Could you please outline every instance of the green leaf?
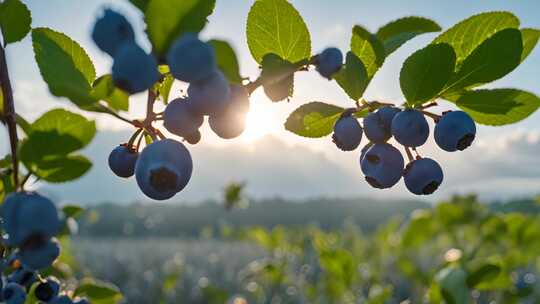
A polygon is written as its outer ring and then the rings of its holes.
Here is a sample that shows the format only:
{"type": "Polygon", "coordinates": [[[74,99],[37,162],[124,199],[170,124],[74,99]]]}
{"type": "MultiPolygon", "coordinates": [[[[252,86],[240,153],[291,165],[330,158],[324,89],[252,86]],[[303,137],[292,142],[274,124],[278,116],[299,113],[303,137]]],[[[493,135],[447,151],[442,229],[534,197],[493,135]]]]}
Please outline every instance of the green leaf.
{"type": "Polygon", "coordinates": [[[497,265],[493,264],[485,264],[473,270],[467,278],[466,282],[468,287],[473,288],[479,284],[485,281],[489,281],[497,277],[501,272],[501,267],[497,265]]]}
{"type": "Polygon", "coordinates": [[[85,211],[85,209],[77,205],[65,205],[62,209],[63,214],[67,217],[71,217],[73,218],[77,217],[85,211]]]}
{"type": "Polygon", "coordinates": [[[298,11],[286,0],[259,0],[254,2],[248,15],[246,31],[248,46],[253,57],[258,63],[262,62],[264,56],[268,54],[275,54],[283,59],[293,63],[299,61],[307,59],[311,56],[311,41],[309,32],[305,23],[298,11]]]}
{"type": "Polygon", "coordinates": [[[22,129],[25,134],[30,134],[32,130],[31,124],[18,114],[16,114],[16,122],[18,126],[22,129]]]}
{"type": "Polygon", "coordinates": [[[77,105],[82,107],[91,105],[97,101],[91,94],[92,88],[92,84],[96,77],[94,66],[84,49],[76,42],[65,35],[47,28],[37,28],[32,30],[32,38],[35,57],[39,67],[42,77],[48,85],[49,89],[53,95],[68,98],[77,105]]]}
{"type": "Polygon", "coordinates": [[[129,2],[133,4],[136,7],[143,12],[145,12],[149,2],[151,1],[149,0],[129,0],[129,2]]]}
{"type": "Polygon", "coordinates": [[[450,266],[445,268],[438,273],[436,278],[439,283],[441,288],[442,294],[447,304],[466,304],[471,303],[470,295],[470,291],[466,283],[467,273],[463,269],[450,266]]]}
{"type": "Polygon", "coordinates": [[[283,100],[293,95],[294,83],[294,73],[301,64],[294,64],[281,58],[274,54],[267,54],[263,59],[261,66],[262,67],[261,76],[261,82],[263,85],[264,90],[266,94],[271,100],[275,102],[283,100]]]}
{"type": "Polygon", "coordinates": [[[5,44],[16,42],[23,39],[28,34],[31,29],[31,14],[27,7],[19,0],[6,0],[0,4],[0,25],[5,44]]]}
{"type": "Polygon", "coordinates": [[[209,43],[213,46],[216,56],[217,65],[220,69],[225,75],[230,83],[237,84],[241,84],[242,78],[240,74],[238,61],[235,53],[232,47],[226,41],[218,40],[210,40],[209,43]]]}
{"type": "Polygon", "coordinates": [[[339,118],[341,114],[345,109],[344,108],[321,102],[310,102],[299,107],[289,115],[285,123],[285,129],[300,136],[313,138],[322,137],[328,135],[332,132],[334,124],[339,118]]]}
{"type": "Polygon", "coordinates": [[[436,38],[433,42],[434,44],[441,43],[448,43],[453,47],[456,53],[456,65],[458,66],[479,46],[487,39],[496,33],[504,29],[511,28],[519,28],[519,19],[509,12],[485,12],[470,17],[460,22],[436,38]]]}
{"type": "Polygon", "coordinates": [[[501,78],[515,69],[521,63],[521,56],[523,49],[523,44],[520,31],[516,29],[506,29],[497,33],[485,41],[466,58],[457,72],[452,78],[444,91],[447,93],[458,91],[463,89],[475,87],[501,78]]]}
{"type": "Polygon", "coordinates": [[[346,60],[345,64],[342,68],[334,77],[336,81],[340,86],[347,94],[350,98],[356,101],[360,99],[365,91],[368,85],[370,80],[365,67],[361,60],[357,56],[351,52],[348,52],[346,56],[346,60]]]}
{"type": "Polygon", "coordinates": [[[521,29],[523,44],[523,51],[521,57],[521,61],[524,61],[529,55],[535,47],[539,40],[540,36],[540,30],[529,28],[523,28],[525,29],[521,29]]]}
{"type": "Polygon", "coordinates": [[[66,156],[52,156],[29,163],[25,163],[25,166],[41,179],[51,183],[61,183],[74,180],[82,176],[91,168],[92,164],[88,159],[80,155],[70,155],[66,156]]]}
{"type": "Polygon", "coordinates": [[[371,79],[379,68],[381,67],[385,59],[385,50],[383,45],[379,38],[362,27],[357,25],[353,27],[351,40],[350,44],[351,50],[363,63],[367,72],[368,78],[371,79]]]}
{"type": "Polygon", "coordinates": [[[129,107],[129,95],[125,92],[115,86],[111,75],[107,74],[100,77],[95,80],[93,84],[93,88],[92,95],[98,100],[103,100],[108,104],[111,109],[119,111],[128,111],[129,107]]]}
{"type": "Polygon", "coordinates": [[[11,166],[12,160],[11,155],[9,154],[0,159],[0,169],[3,169],[11,166]]]}
{"type": "Polygon", "coordinates": [[[453,74],[455,66],[455,54],[453,48],[447,44],[432,44],[412,54],[404,63],[400,73],[400,85],[409,105],[414,106],[419,105],[437,96],[445,86],[450,78],[453,74]]]}
{"type": "Polygon", "coordinates": [[[215,0],[150,0],[146,7],[145,16],[148,36],[153,46],[154,53],[162,57],[164,56],[169,48],[176,39],[186,32],[193,32],[197,33],[203,29],[206,24],[207,18],[213,11],[215,4],[215,0]]]}
{"type": "Polygon", "coordinates": [[[110,303],[116,303],[122,300],[122,295],[117,287],[109,283],[98,281],[91,279],[84,279],[82,283],[77,288],[74,293],[74,295],[79,296],[85,296],[89,298],[92,302],[97,301],[110,300],[114,300],[110,303]]]}
{"type": "Polygon", "coordinates": [[[442,28],[432,20],[421,17],[411,16],[398,19],[385,25],[378,30],[376,34],[380,41],[382,41],[387,56],[392,53],[401,46],[408,41],[421,34],[434,32],[438,32],[442,28]]]}
{"type": "Polygon", "coordinates": [[[27,139],[22,142],[19,152],[21,160],[27,168],[38,176],[47,181],[54,182],[62,182],[74,179],[83,175],[91,167],[91,163],[85,158],[81,156],[70,156],[69,154],[82,148],[89,144],[96,132],[95,123],[86,119],[83,116],[66,111],[62,109],[55,109],[46,113],[33,123],[27,139]]]}
{"type": "Polygon", "coordinates": [[[470,114],[473,119],[480,124],[496,126],[511,124],[523,120],[537,110],[540,106],[540,98],[531,93],[516,89],[503,88],[499,89],[490,89],[470,91],[464,93],[458,97],[454,101],[458,107],[470,114]]]}

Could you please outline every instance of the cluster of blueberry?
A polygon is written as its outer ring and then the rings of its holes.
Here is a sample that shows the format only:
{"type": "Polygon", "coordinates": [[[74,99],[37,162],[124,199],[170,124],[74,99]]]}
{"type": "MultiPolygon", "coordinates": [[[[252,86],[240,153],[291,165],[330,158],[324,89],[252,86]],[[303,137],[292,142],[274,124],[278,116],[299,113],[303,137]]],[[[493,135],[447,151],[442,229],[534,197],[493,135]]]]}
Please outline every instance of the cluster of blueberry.
{"type": "Polygon", "coordinates": [[[51,266],[60,254],[60,246],[55,238],[62,226],[56,206],[48,199],[38,194],[31,192],[16,192],[7,196],[0,210],[2,218],[2,227],[6,235],[4,239],[5,249],[13,252],[0,262],[3,271],[11,268],[12,272],[5,279],[0,277],[0,300],[10,304],[22,304],[26,301],[27,293],[34,284],[39,281],[34,291],[35,296],[38,300],[50,304],[88,304],[87,299],[79,299],[73,300],[66,295],[60,295],[60,282],[55,277],[41,278],[38,272],[51,266]]]}
{"type": "MultiPolygon", "coordinates": [[[[383,189],[393,187],[403,176],[406,187],[409,191],[418,195],[433,193],[443,181],[443,172],[439,164],[431,158],[422,158],[417,154],[415,160],[412,156],[411,149],[416,152],[416,148],[425,144],[429,136],[429,126],[425,116],[429,116],[434,119],[435,123],[434,135],[435,141],[440,148],[449,152],[460,151],[469,147],[475,138],[476,128],[474,121],[468,114],[462,111],[447,111],[441,116],[425,111],[425,107],[410,107],[406,105],[403,109],[393,106],[385,106],[371,112],[363,119],[363,128],[354,115],[362,106],[344,111],[334,126],[333,140],[337,147],[345,151],[353,151],[359,146],[364,133],[370,142],[362,149],[360,159],[361,169],[368,183],[375,188],[383,189]],[[400,151],[388,142],[392,137],[405,148],[410,162],[405,166],[404,159],[400,151]]],[[[328,48],[319,55],[317,69],[323,77],[330,78],[341,68],[343,57],[340,51],[334,48],[328,48]]],[[[370,105],[366,103],[368,110],[370,105]]]]}
{"type": "MultiPolygon", "coordinates": [[[[200,40],[195,33],[186,33],[177,39],[170,48],[166,56],[166,61],[173,77],[189,84],[186,97],[177,98],[169,103],[162,115],[164,126],[168,131],[183,138],[190,144],[197,144],[202,136],[199,130],[207,114],[210,127],[217,135],[225,139],[237,138],[245,129],[246,116],[249,109],[249,94],[242,85],[230,85],[225,76],[218,68],[213,47],[209,44],[200,40]]],[[[159,131],[155,130],[160,137],[138,154],[138,146],[130,142],[117,147],[109,155],[109,166],[116,175],[126,178],[135,175],[138,184],[144,194],[153,199],[162,200],[170,198],[183,189],[190,180],[192,172],[192,160],[189,152],[183,144],[171,139],[165,139],[159,131]]],[[[124,16],[108,8],[95,24],[92,35],[93,39],[99,48],[113,57],[112,77],[116,86],[131,94],[150,89],[162,76],[158,71],[157,60],[153,55],[145,53],[135,42],[133,29],[124,16]]]]}

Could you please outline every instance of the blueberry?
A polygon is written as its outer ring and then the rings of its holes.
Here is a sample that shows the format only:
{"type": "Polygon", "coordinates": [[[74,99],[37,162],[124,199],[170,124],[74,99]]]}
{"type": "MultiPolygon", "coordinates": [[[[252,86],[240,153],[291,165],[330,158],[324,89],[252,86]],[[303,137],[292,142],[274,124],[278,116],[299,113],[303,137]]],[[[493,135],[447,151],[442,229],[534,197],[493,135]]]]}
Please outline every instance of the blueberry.
{"type": "Polygon", "coordinates": [[[170,68],[171,73],[176,79],[187,82],[195,82],[202,81],[212,75],[215,71],[217,67],[214,51],[212,46],[198,39],[196,35],[191,33],[187,33],[175,41],[169,50],[167,56],[167,62],[170,68]]]}
{"type": "Polygon", "coordinates": [[[73,301],[67,296],[65,295],[61,295],[63,296],[58,296],[49,301],[48,304],[73,304],[73,301]]]}
{"type": "Polygon", "coordinates": [[[336,48],[332,47],[326,49],[321,53],[319,54],[316,68],[320,75],[328,79],[331,79],[333,75],[341,69],[343,61],[343,55],[341,51],[336,48]]]}
{"type": "Polygon", "coordinates": [[[130,148],[126,145],[120,145],[113,149],[108,158],[108,162],[109,166],[113,173],[120,177],[128,178],[134,175],[135,164],[138,157],[138,153],[132,148],[130,148]]]}
{"type": "Polygon", "coordinates": [[[44,302],[47,302],[57,296],[60,290],[60,282],[54,277],[48,277],[46,281],[42,282],[39,283],[36,287],[34,293],[37,299],[44,302]]]}
{"type": "Polygon", "coordinates": [[[21,245],[29,239],[36,236],[45,238],[49,238],[57,234],[60,228],[60,221],[58,215],[56,206],[48,199],[36,193],[30,192],[17,192],[7,196],[1,208],[3,223],[3,227],[8,236],[7,242],[12,246],[17,246],[21,245]]]}
{"type": "Polygon", "coordinates": [[[368,149],[361,158],[360,164],[366,180],[372,187],[382,189],[389,188],[395,185],[400,179],[403,173],[404,161],[402,155],[396,148],[389,144],[385,143],[375,144],[368,149]]]}
{"type": "Polygon", "coordinates": [[[362,138],[363,130],[357,119],[350,115],[345,116],[337,120],[334,126],[334,132],[332,137],[334,142],[338,148],[344,151],[352,151],[358,147],[362,138]]]}
{"type": "Polygon", "coordinates": [[[34,270],[38,270],[46,268],[52,265],[52,264],[58,257],[60,253],[60,248],[58,242],[53,240],[49,240],[44,243],[38,244],[31,246],[23,247],[19,253],[21,262],[26,269],[34,270]]]}
{"type": "Polygon", "coordinates": [[[170,102],[167,106],[164,113],[164,127],[170,132],[176,135],[184,137],[195,133],[203,123],[204,119],[202,115],[197,113],[191,109],[190,104],[186,102],[186,100],[182,98],[178,98],[170,102]]]}
{"type": "Polygon", "coordinates": [[[429,135],[429,126],[423,114],[417,110],[407,109],[395,115],[392,121],[391,128],[391,133],[400,144],[409,147],[417,147],[423,145],[426,141],[429,135]]]}
{"type": "Polygon", "coordinates": [[[378,143],[383,143],[392,137],[391,130],[391,123],[395,115],[401,111],[399,108],[387,106],[382,108],[381,108],[375,112],[370,113],[364,120],[364,131],[368,139],[373,142],[378,143]]]}
{"type": "Polygon", "coordinates": [[[146,147],[141,153],[136,165],[135,173],[137,182],[144,194],[153,199],[158,200],[163,200],[168,199],[185,188],[191,177],[193,164],[190,154],[183,144],[171,139],[165,139],[154,142],[146,147]]]}
{"type": "Polygon", "coordinates": [[[440,119],[435,126],[434,133],[435,141],[440,148],[446,151],[452,152],[457,150],[461,151],[469,147],[475,138],[476,128],[474,121],[468,114],[462,111],[452,111],[444,114],[440,119]]]}
{"type": "Polygon", "coordinates": [[[2,291],[3,298],[5,303],[8,304],[22,304],[25,302],[26,298],[26,293],[23,287],[23,286],[13,282],[11,282],[7,284],[6,285],[2,291]]]}
{"type": "Polygon", "coordinates": [[[110,9],[106,9],[102,17],[97,20],[93,28],[92,37],[97,46],[103,51],[113,56],[122,44],[134,42],[135,38],[134,32],[131,25],[124,16],[110,9]]]}
{"type": "Polygon", "coordinates": [[[422,158],[414,161],[408,164],[404,172],[404,179],[406,187],[411,192],[418,195],[426,195],[435,192],[443,180],[443,171],[437,162],[429,158],[422,158]]]}
{"type": "Polygon", "coordinates": [[[226,107],[230,97],[230,92],[229,83],[221,71],[216,70],[211,76],[199,82],[194,82],[190,84],[187,91],[188,95],[187,102],[194,111],[200,114],[210,115],[211,114],[218,113],[226,107]]]}
{"type": "Polygon", "coordinates": [[[209,124],[212,130],[220,137],[226,139],[231,139],[239,136],[244,131],[246,124],[246,116],[250,106],[248,93],[243,86],[235,85],[231,87],[231,95],[229,103],[222,113],[209,116],[209,124]]]}
{"type": "Polygon", "coordinates": [[[8,276],[7,281],[10,282],[15,283],[24,287],[30,287],[38,278],[36,272],[30,270],[25,268],[26,267],[19,267],[13,272],[8,276]]]}
{"type": "Polygon", "coordinates": [[[184,137],[184,140],[188,142],[188,143],[193,145],[198,143],[201,139],[201,134],[199,130],[197,130],[197,131],[189,135],[184,137]]]}
{"type": "Polygon", "coordinates": [[[159,78],[156,59],[151,55],[147,54],[144,50],[134,43],[126,43],[119,48],[115,54],[112,70],[112,77],[116,86],[131,94],[141,92],[148,89],[154,85],[159,78]]]}

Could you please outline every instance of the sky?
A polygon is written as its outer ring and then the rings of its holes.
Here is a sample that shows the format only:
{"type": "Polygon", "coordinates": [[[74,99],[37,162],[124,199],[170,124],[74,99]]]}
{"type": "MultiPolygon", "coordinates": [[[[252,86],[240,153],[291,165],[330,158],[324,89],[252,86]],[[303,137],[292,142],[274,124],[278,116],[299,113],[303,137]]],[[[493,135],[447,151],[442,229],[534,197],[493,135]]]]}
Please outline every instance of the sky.
{"type": "MultiPolygon", "coordinates": [[[[256,198],[280,197],[299,199],[321,196],[338,197],[414,198],[401,182],[391,190],[371,189],[364,180],[359,167],[359,151],[343,152],[336,148],[329,137],[318,139],[306,139],[284,130],[283,124],[289,114],[298,106],[309,101],[322,101],[346,107],[353,103],[335,82],[330,82],[312,72],[296,75],[294,96],[289,102],[273,103],[259,90],[252,95],[247,130],[240,138],[230,141],[220,139],[211,132],[206,124],[203,128],[203,139],[197,146],[189,146],[194,162],[193,177],[188,187],[171,200],[177,202],[196,202],[220,197],[224,185],[231,181],[247,181],[247,194],[256,198]]],[[[444,183],[435,194],[421,199],[436,201],[457,193],[477,192],[485,200],[503,199],[539,194],[540,187],[540,110],[522,122],[504,127],[479,127],[476,141],[470,149],[456,153],[447,153],[437,148],[432,137],[420,150],[421,154],[436,159],[445,171],[444,183]]],[[[347,52],[352,26],[359,24],[372,31],[392,20],[411,15],[428,17],[436,21],[445,29],[473,14],[486,11],[508,10],[520,18],[522,27],[540,28],[540,1],[526,0],[506,1],[502,0],[480,1],[463,0],[443,1],[411,0],[407,1],[315,0],[293,0],[293,4],[302,15],[311,33],[313,54],[331,45],[347,52]]],[[[127,141],[132,131],[128,125],[104,115],[90,114],[97,122],[99,132],[90,146],[82,152],[94,162],[91,172],[75,182],[56,185],[37,183],[32,187],[62,202],[93,203],[108,201],[123,203],[147,200],[138,189],[133,179],[124,180],[114,176],[107,167],[107,155],[117,144],[127,141]]],[[[105,7],[112,7],[123,13],[134,26],[138,42],[149,51],[150,47],[144,35],[143,15],[125,0],[70,0],[25,0],[33,15],[32,27],[48,27],[65,33],[84,47],[93,61],[98,75],[109,73],[113,61],[96,47],[89,36],[96,18],[105,7]]],[[[32,121],[51,108],[62,107],[78,112],[68,100],[51,96],[33,58],[31,40],[28,36],[20,43],[8,46],[7,53],[17,111],[32,121]]],[[[242,74],[253,79],[259,74],[258,66],[249,53],[244,30],[248,12],[253,0],[217,0],[216,8],[201,36],[205,39],[219,38],[229,41],[238,55],[242,74]]],[[[404,99],[400,91],[398,75],[403,61],[413,52],[429,43],[438,34],[426,34],[409,42],[390,56],[372,81],[365,95],[368,100],[391,100],[401,104],[404,99]]],[[[518,88],[540,95],[540,48],[537,48],[517,70],[488,86],[518,88]]],[[[144,115],[145,95],[138,94],[131,97],[130,111],[124,115],[136,118],[144,115]]],[[[8,153],[7,137],[4,131],[0,137],[0,154],[8,153]]],[[[179,96],[186,84],[176,83],[172,95],[179,96]]],[[[437,110],[452,109],[449,104],[437,110]]]]}

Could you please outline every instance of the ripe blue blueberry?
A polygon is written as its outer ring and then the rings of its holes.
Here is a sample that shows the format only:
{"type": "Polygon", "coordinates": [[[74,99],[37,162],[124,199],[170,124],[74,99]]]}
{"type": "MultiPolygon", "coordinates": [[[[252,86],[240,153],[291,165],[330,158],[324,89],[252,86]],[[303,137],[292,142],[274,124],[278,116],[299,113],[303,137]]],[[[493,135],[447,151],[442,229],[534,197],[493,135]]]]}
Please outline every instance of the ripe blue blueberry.
{"type": "Polygon", "coordinates": [[[440,119],[435,126],[434,133],[435,141],[440,148],[446,151],[452,152],[458,150],[462,151],[463,150],[470,146],[475,138],[476,128],[474,121],[468,114],[462,111],[452,111],[444,114],[440,119]]]}
{"type": "Polygon", "coordinates": [[[439,164],[435,161],[429,158],[422,158],[414,161],[408,164],[404,172],[404,179],[407,189],[411,192],[418,195],[426,195],[435,192],[443,180],[443,172],[439,164]]]}
{"type": "Polygon", "coordinates": [[[26,267],[19,267],[13,272],[8,276],[7,281],[10,282],[18,284],[24,287],[30,287],[38,278],[36,272],[30,270],[25,268],[26,267]]]}
{"type": "Polygon", "coordinates": [[[112,77],[116,86],[131,94],[141,92],[152,87],[159,77],[156,59],[151,55],[147,54],[144,50],[134,43],[127,43],[120,46],[120,47],[115,54],[112,70],[112,77]]]}
{"type": "Polygon", "coordinates": [[[122,44],[134,42],[135,36],[131,25],[124,16],[110,9],[106,9],[102,17],[97,20],[93,28],[92,37],[97,46],[103,51],[113,56],[117,50],[122,44]]]}
{"type": "Polygon", "coordinates": [[[60,282],[54,277],[48,277],[47,280],[38,284],[35,289],[34,294],[38,300],[45,302],[49,302],[52,299],[57,296],[60,290],[60,282]]]}
{"type": "Polygon", "coordinates": [[[342,66],[343,60],[343,55],[341,51],[336,48],[332,47],[326,49],[319,54],[317,63],[316,68],[320,75],[328,79],[332,79],[332,76],[340,70],[342,66]]]}
{"type": "Polygon", "coordinates": [[[187,91],[188,95],[187,102],[194,111],[200,114],[209,115],[218,113],[224,109],[228,103],[230,98],[230,89],[229,84],[223,73],[217,69],[211,76],[199,82],[194,82],[190,84],[187,91]]]}
{"type": "Polygon", "coordinates": [[[363,130],[357,119],[351,115],[345,115],[337,120],[334,126],[334,132],[332,137],[334,142],[338,148],[344,151],[352,151],[358,147],[362,138],[363,130]]]}
{"type": "Polygon", "coordinates": [[[58,296],[49,301],[47,304],[73,304],[73,302],[69,297],[65,295],[60,295],[62,296],[58,296]]]}
{"type": "Polygon", "coordinates": [[[4,230],[8,235],[7,242],[12,246],[17,246],[21,245],[29,239],[33,237],[38,236],[47,239],[52,237],[57,234],[60,228],[60,221],[58,215],[56,206],[48,199],[36,193],[30,192],[17,192],[7,196],[1,208],[4,230]]]}
{"type": "Polygon", "coordinates": [[[372,187],[382,189],[389,188],[395,185],[400,179],[403,173],[404,161],[402,155],[396,148],[389,144],[385,143],[375,144],[368,149],[361,157],[360,164],[366,180],[372,187]]]}
{"type": "Polygon", "coordinates": [[[364,130],[367,138],[371,141],[377,143],[383,143],[387,141],[392,136],[391,131],[391,124],[393,119],[395,115],[401,111],[399,108],[391,107],[387,106],[382,108],[381,108],[375,112],[370,113],[364,120],[364,130]]]}
{"type": "Polygon", "coordinates": [[[230,100],[223,112],[209,116],[209,124],[212,130],[220,137],[225,139],[229,139],[237,137],[244,131],[246,124],[246,116],[250,106],[248,93],[243,86],[233,85],[231,88],[231,93],[230,100]]]}
{"type": "Polygon", "coordinates": [[[395,115],[392,121],[391,128],[392,134],[399,143],[408,147],[417,147],[423,145],[426,141],[429,135],[429,126],[423,114],[417,110],[407,109],[395,115]]]}
{"type": "Polygon", "coordinates": [[[110,168],[117,176],[126,178],[130,177],[134,175],[135,164],[138,157],[138,152],[131,148],[126,145],[120,145],[113,149],[108,158],[108,163],[110,168]]]}
{"type": "Polygon", "coordinates": [[[187,82],[195,82],[202,81],[212,75],[215,71],[217,67],[214,51],[212,46],[198,39],[196,34],[188,33],[183,35],[173,43],[167,54],[167,62],[170,68],[171,73],[176,79],[187,82]]]}
{"type": "Polygon", "coordinates": [[[22,247],[19,253],[20,259],[24,267],[30,270],[39,270],[51,266],[53,262],[57,259],[60,253],[60,247],[57,241],[53,240],[49,240],[45,242],[37,242],[37,244],[29,244],[24,247],[22,247]]]}
{"type": "Polygon", "coordinates": [[[24,304],[24,303],[26,299],[26,293],[23,287],[23,286],[13,282],[11,282],[7,284],[6,285],[2,291],[2,295],[4,300],[6,304],[24,304]]]}
{"type": "Polygon", "coordinates": [[[156,200],[162,200],[169,199],[184,188],[190,180],[193,166],[190,154],[183,144],[171,139],[165,139],[154,142],[146,147],[141,153],[136,165],[135,173],[137,182],[143,193],[149,197],[156,200]]]}
{"type": "Polygon", "coordinates": [[[196,133],[202,124],[204,119],[202,115],[192,110],[190,105],[184,98],[179,98],[170,102],[167,106],[164,112],[164,127],[170,132],[176,135],[184,137],[196,133]]]}

